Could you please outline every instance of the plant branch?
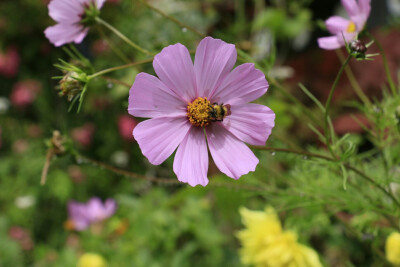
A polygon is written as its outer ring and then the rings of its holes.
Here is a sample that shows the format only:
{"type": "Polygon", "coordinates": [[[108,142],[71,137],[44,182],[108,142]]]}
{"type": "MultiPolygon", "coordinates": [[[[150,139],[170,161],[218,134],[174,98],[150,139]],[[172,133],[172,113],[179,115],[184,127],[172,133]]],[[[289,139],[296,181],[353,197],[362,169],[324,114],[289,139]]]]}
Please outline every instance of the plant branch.
{"type": "Polygon", "coordinates": [[[147,59],[131,63],[123,65],[110,68],[102,70],[93,74],[88,76],[89,79],[95,78],[95,77],[103,75],[107,73],[108,73],[119,70],[135,66],[147,63],[151,63],[153,60],[153,58],[148,58],[150,59],[147,59]]]}
{"type": "Polygon", "coordinates": [[[147,55],[152,55],[152,53],[145,49],[141,47],[132,41],[123,34],[118,30],[114,27],[105,21],[98,17],[96,17],[96,21],[100,24],[104,26],[114,33],[124,41],[134,48],[143,53],[147,55]]]}
{"type": "Polygon", "coordinates": [[[149,8],[162,16],[167,19],[173,22],[179,26],[179,27],[188,29],[189,30],[199,36],[203,38],[207,36],[205,35],[194,28],[188,25],[169,15],[165,13],[159,9],[149,4],[147,0],[140,0],[141,2],[149,8]]]}
{"type": "Polygon", "coordinates": [[[329,124],[329,112],[330,106],[332,99],[334,93],[340,79],[345,68],[349,62],[352,56],[350,55],[349,55],[344,62],[341,67],[335,79],[330,91],[328,98],[326,102],[325,108],[324,125],[324,129],[326,137],[326,144],[332,156],[336,158],[336,156],[332,149],[331,144],[330,146],[330,141],[333,137],[328,129],[330,125],[329,124]]]}

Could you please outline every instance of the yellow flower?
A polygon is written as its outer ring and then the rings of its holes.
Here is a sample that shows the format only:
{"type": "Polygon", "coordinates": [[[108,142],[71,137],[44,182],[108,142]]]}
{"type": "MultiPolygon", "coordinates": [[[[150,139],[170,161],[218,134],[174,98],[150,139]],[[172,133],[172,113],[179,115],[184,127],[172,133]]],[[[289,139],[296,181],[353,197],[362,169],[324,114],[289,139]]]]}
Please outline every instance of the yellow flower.
{"type": "Polygon", "coordinates": [[[106,267],[107,265],[107,264],[103,257],[98,254],[92,253],[85,253],[79,258],[78,262],[77,267],[106,267]]]}
{"type": "Polygon", "coordinates": [[[394,265],[400,265],[400,233],[396,232],[394,232],[390,234],[386,241],[385,252],[386,250],[386,257],[388,261],[394,265]]]}
{"type": "Polygon", "coordinates": [[[241,218],[246,229],[239,231],[237,235],[242,244],[242,248],[240,252],[242,263],[250,265],[254,265],[258,267],[322,267],[317,254],[314,250],[297,242],[297,234],[291,231],[283,231],[281,224],[275,211],[272,207],[268,207],[263,211],[252,211],[245,208],[240,209],[241,218]]]}

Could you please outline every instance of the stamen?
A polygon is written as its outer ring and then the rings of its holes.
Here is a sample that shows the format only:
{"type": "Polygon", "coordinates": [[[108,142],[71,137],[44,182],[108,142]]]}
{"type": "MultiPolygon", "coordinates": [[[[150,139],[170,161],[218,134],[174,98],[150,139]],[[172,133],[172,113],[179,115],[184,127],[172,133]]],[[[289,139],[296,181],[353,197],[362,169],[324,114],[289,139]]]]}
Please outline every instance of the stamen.
{"type": "Polygon", "coordinates": [[[187,105],[187,115],[189,120],[194,126],[199,127],[203,127],[207,126],[210,122],[209,114],[211,110],[211,102],[205,98],[198,97],[192,102],[187,105]]]}
{"type": "Polygon", "coordinates": [[[356,31],[356,26],[354,22],[352,21],[351,20],[347,27],[346,32],[348,33],[352,33],[356,31]]]}

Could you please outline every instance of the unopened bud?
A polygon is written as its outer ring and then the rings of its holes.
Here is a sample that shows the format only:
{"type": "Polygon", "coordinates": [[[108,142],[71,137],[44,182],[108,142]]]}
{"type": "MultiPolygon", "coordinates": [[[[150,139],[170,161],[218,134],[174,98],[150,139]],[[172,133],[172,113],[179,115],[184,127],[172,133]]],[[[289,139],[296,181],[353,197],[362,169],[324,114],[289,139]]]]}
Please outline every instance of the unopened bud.
{"type": "Polygon", "coordinates": [[[60,87],[59,85],[60,92],[61,90],[60,95],[64,96],[68,96],[67,97],[70,102],[73,98],[73,97],[82,92],[83,87],[83,83],[82,82],[78,80],[78,73],[74,72],[68,72],[60,81],[60,87]]]}
{"type": "Polygon", "coordinates": [[[353,52],[358,53],[362,53],[364,54],[367,50],[367,48],[364,42],[360,40],[354,40],[350,42],[349,47],[352,53],[353,52]]]}

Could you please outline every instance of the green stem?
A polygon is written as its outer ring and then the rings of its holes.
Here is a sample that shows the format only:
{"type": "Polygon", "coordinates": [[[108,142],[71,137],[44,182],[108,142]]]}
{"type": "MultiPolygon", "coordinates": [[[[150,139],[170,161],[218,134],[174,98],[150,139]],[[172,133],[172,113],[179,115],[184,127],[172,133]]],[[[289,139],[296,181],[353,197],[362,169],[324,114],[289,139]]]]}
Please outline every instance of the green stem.
{"type": "Polygon", "coordinates": [[[105,21],[98,17],[96,17],[96,21],[100,24],[104,26],[114,33],[123,40],[131,46],[141,52],[147,55],[152,55],[152,53],[145,49],[141,47],[132,41],[119,31],[111,25],[105,21]]]}
{"type": "Polygon", "coordinates": [[[145,0],[139,0],[149,8],[167,19],[173,22],[182,28],[185,28],[199,36],[203,38],[207,36],[198,31],[192,27],[188,25],[165,13],[159,9],[158,9],[150,4],[145,0]]]}
{"type": "MultiPolygon", "coordinates": [[[[365,105],[370,106],[371,104],[370,100],[368,98],[363,91],[353,73],[350,67],[351,66],[346,66],[345,70],[347,77],[349,80],[355,92],[360,99],[365,105]]],[[[336,52],[341,63],[342,64],[344,64],[345,60],[345,57],[342,51],[343,50],[337,49],[336,52]]]]}
{"type": "Polygon", "coordinates": [[[336,157],[334,153],[330,144],[330,141],[333,137],[328,129],[329,127],[329,111],[332,98],[339,81],[345,68],[349,62],[351,58],[351,55],[349,55],[344,62],[341,67],[336,77],[329,94],[328,98],[326,102],[325,108],[324,125],[324,129],[326,137],[326,144],[329,150],[333,157],[336,157]]]}
{"type": "Polygon", "coordinates": [[[149,59],[144,60],[131,63],[119,66],[106,69],[100,71],[88,76],[87,78],[90,79],[115,71],[131,67],[138,65],[147,63],[151,63],[153,60],[153,58],[149,58],[149,59]]]}
{"type": "Polygon", "coordinates": [[[378,48],[381,55],[383,61],[384,67],[389,84],[391,90],[393,95],[396,96],[397,94],[396,87],[394,83],[391,75],[389,66],[387,60],[386,55],[383,48],[381,44],[373,35],[368,32],[365,33],[376,43],[376,44],[378,48]]]}

